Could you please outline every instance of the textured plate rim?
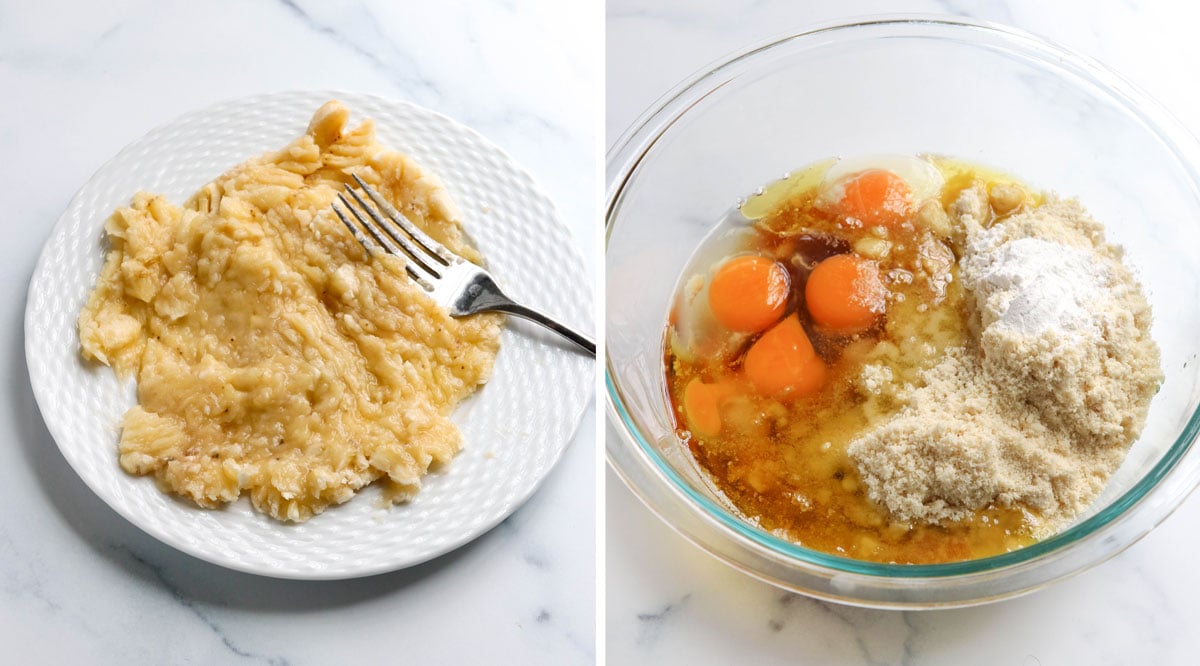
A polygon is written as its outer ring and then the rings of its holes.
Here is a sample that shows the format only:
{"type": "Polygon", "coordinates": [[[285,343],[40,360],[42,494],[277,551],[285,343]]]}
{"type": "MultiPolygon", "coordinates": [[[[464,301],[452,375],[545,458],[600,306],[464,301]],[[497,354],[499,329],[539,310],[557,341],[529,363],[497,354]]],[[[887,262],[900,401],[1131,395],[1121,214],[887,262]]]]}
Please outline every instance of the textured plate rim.
{"type": "MultiPolygon", "coordinates": [[[[588,289],[582,259],[571,232],[562,222],[554,202],[536,180],[505,151],[474,129],[444,114],[405,100],[346,90],[307,89],[280,91],[221,99],[203,107],[181,113],[134,138],[99,166],[72,196],[47,233],[25,291],[25,309],[22,325],[26,365],[33,394],[44,424],[66,462],[96,498],[138,529],[180,552],[223,568],[271,578],[293,580],[341,580],[372,576],[417,566],[460,548],[490,531],[521,508],[537,491],[558,466],[567,448],[579,433],[584,414],[594,401],[594,383],[588,381],[578,408],[563,416],[562,421],[567,424],[566,441],[555,448],[545,469],[502,510],[490,519],[420,556],[379,562],[369,566],[329,570],[297,570],[264,568],[233,558],[219,558],[196,549],[145,520],[122,503],[111,501],[93,479],[78,468],[80,462],[64,448],[64,424],[46,418],[46,403],[50,398],[36,376],[30,332],[37,277],[46,270],[52,248],[51,242],[70,221],[69,217],[95,180],[154,136],[182,123],[235,106],[300,95],[343,100],[352,106],[359,100],[392,107],[402,107],[439,119],[501,156],[509,172],[522,180],[533,196],[542,200],[552,215],[550,223],[564,240],[557,249],[565,253],[568,260],[579,271],[584,300],[591,302],[594,296],[588,289]]],[[[584,307],[588,323],[592,323],[592,307],[584,307]]],[[[349,501],[366,499],[357,495],[349,501]]]]}

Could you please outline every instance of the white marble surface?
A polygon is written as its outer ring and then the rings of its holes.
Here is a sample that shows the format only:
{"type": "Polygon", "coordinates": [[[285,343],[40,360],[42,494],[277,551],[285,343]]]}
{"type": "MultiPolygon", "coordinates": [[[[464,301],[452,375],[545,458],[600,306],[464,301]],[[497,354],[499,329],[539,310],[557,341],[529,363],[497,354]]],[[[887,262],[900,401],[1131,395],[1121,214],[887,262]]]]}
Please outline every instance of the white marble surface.
{"type": "MultiPolygon", "coordinates": [[[[707,663],[816,664],[1193,664],[1200,649],[1200,635],[1193,630],[1200,620],[1200,569],[1194,565],[1200,539],[1193,527],[1200,519],[1200,499],[1192,498],[1152,534],[1107,564],[1030,596],[978,608],[931,612],[874,611],[834,605],[782,592],[726,567],[666,528],[608,471],[606,477],[606,653],[608,663],[662,665],[707,663]]],[[[694,0],[610,0],[607,11],[606,136],[609,146],[654,99],[702,66],[736,49],[807,25],[866,14],[911,11],[960,14],[1014,25],[1093,56],[1155,96],[1196,133],[1200,133],[1200,92],[1190,83],[1200,69],[1200,45],[1194,37],[1195,17],[1182,6],[1136,0],[1082,4],[1011,0],[983,2],[756,1],[694,0]]]]}
{"type": "Polygon", "coordinates": [[[0,273],[9,293],[0,303],[0,402],[7,409],[0,421],[0,638],[4,663],[159,664],[342,664],[368,661],[422,664],[490,663],[581,664],[594,662],[595,434],[591,410],[561,463],[535,497],[504,523],[466,547],[410,570],[359,580],[322,583],[279,581],[231,572],[185,556],[143,534],[98,501],[64,462],[44,426],[30,392],[23,350],[24,294],[40,245],[71,196],[96,168],[132,139],[175,116],[227,98],[287,89],[346,89],[411,100],[472,126],[510,153],[554,198],[593,275],[600,94],[601,11],[519,0],[505,3],[458,1],[433,3],[270,1],[76,3],[3,1],[0,6],[0,185],[7,212],[1,220],[0,273]]]}

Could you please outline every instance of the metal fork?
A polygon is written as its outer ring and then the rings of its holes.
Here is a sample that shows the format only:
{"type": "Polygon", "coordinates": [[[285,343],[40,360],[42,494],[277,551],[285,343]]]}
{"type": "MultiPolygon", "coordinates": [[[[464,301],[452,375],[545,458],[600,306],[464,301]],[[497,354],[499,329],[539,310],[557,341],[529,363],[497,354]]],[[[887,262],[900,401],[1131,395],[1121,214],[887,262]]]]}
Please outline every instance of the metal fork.
{"type": "Polygon", "coordinates": [[[567,338],[594,357],[596,350],[594,341],[537,310],[515,302],[504,293],[487,271],[455,254],[430,237],[387,202],[377,191],[357,176],[352,177],[375,206],[374,207],[347,183],[346,188],[349,197],[339,192],[338,198],[350,216],[334,202],[333,210],[354,236],[368,251],[372,251],[372,243],[403,260],[408,275],[428,292],[435,301],[456,317],[487,311],[499,311],[533,321],[567,338]]]}

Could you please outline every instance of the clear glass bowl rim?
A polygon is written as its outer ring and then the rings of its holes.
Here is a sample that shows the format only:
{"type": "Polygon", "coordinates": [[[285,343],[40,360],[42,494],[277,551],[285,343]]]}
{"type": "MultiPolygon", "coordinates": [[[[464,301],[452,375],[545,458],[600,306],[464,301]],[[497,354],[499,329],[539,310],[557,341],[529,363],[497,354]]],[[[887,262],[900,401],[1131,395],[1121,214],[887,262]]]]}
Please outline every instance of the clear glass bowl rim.
{"type": "MultiPolygon", "coordinates": [[[[1200,430],[1200,409],[1195,410],[1171,447],[1133,487],[1094,515],[1067,530],[1022,549],[991,557],[942,564],[906,565],[868,562],[824,553],[787,542],[745,522],[691,487],[650,445],[623,404],[610,361],[605,362],[605,382],[608,417],[622,437],[674,493],[683,496],[701,520],[716,527],[745,547],[781,556],[826,576],[846,574],[874,579],[908,579],[913,581],[977,576],[1020,567],[1084,541],[1097,541],[1168,479],[1172,482],[1164,501],[1153,506],[1132,538],[1097,549],[1094,557],[1082,567],[1039,582],[1038,586],[1083,570],[1108,559],[1141,538],[1175,510],[1200,482],[1200,460],[1191,455],[1186,471],[1179,464],[1191,450],[1200,430]]],[[[1196,166],[1200,152],[1196,139],[1164,108],[1139,89],[1094,60],[1012,27],[955,17],[920,14],[879,15],[818,25],[803,31],[774,38],[721,59],[704,68],[660,98],[626,130],[607,152],[606,225],[606,251],[620,207],[622,193],[648,151],[683,115],[715,89],[711,84],[723,75],[738,76],[737,68],[774,49],[821,37],[834,38],[862,28],[931,26],[983,31],[1021,48],[1021,54],[1088,80],[1115,99],[1147,126],[1175,156],[1196,184],[1200,182],[1196,166]]],[[[607,460],[631,490],[669,525],[671,521],[647,499],[627,470],[614,459],[614,448],[623,444],[609,440],[606,445],[607,460]]],[[[797,586],[751,569],[746,572],[787,588],[797,586]]],[[[696,536],[671,525],[691,541],[710,551],[696,536]]],[[[732,565],[746,569],[722,554],[712,553],[732,565]]],[[[997,598],[1019,593],[1020,589],[1001,592],[997,598]]]]}

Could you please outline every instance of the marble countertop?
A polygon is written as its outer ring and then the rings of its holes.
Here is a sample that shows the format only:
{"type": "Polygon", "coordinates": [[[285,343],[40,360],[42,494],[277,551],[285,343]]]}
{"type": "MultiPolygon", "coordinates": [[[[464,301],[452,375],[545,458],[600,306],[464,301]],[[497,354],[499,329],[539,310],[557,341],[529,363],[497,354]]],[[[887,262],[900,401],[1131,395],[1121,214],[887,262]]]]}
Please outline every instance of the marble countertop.
{"type": "Polygon", "coordinates": [[[22,321],[26,288],[42,242],[77,188],[122,146],[175,116],[230,98],[288,89],[344,89],[409,100],[450,116],[488,136],[534,176],[557,204],[593,277],[600,94],[600,13],[540,2],[391,3],[386,1],[330,3],[301,0],[196,3],[129,0],[113,3],[2,1],[0,9],[0,190],[6,203],[0,271],[10,295],[0,303],[0,405],[0,637],[5,663],[156,664],[340,664],[380,660],[419,664],[507,663],[586,664],[595,660],[595,446],[594,411],[590,409],[564,458],[537,494],[509,519],[471,544],[421,566],[390,574],[342,582],[280,581],[232,572],[183,555],[144,534],[100,502],[67,465],[47,432],[31,394],[24,356],[22,321]]]}
{"type": "MultiPolygon", "coordinates": [[[[786,593],[730,569],[678,536],[651,514],[609,469],[606,474],[605,621],[607,662],[617,664],[1005,664],[1027,666],[1064,663],[1097,664],[1191,664],[1200,650],[1200,636],[1190,628],[1200,622],[1200,569],[1194,564],[1200,538],[1191,528],[1200,520],[1200,500],[1193,497],[1153,533],[1111,561],[1032,595],[983,607],[929,612],[878,611],[841,606],[786,593]]],[[[1135,0],[1089,4],[1037,2],[1033,0],[882,2],[869,0],[794,2],[786,0],[733,1],[715,0],[609,0],[607,14],[606,135],[609,145],[659,96],[704,65],[747,45],[813,24],[869,14],[908,11],[957,14],[1009,24],[1043,36],[1100,60],[1157,98],[1190,128],[1200,135],[1200,95],[1190,83],[1200,69],[1200,46],[1193,33],[1195,16],[1181,16],[1181,7],[1135,0]]],[[[609,425],[606,438],[619,437],[609,425]]]]}

